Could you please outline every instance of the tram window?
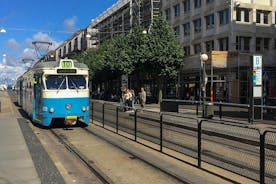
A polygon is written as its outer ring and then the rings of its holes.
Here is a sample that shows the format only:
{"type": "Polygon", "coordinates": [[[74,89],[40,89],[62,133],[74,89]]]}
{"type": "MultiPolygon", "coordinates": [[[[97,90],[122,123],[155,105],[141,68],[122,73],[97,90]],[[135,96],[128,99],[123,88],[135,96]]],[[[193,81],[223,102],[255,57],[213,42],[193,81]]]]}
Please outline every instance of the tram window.
{"type": "Polygon", "coordinates": [[[50,75],[46,76],[46,81],[45,79],[47,89],[51,90],[60,89],[66,89],[66,77],[63,75],[50,75]]]}
{"type": "Polygon", "coordinates": [[[72,76],[68,76],[68,85],[69,89],[86,89],[86,81],[84,76],[78,75],[70,75],[72,76]]]}

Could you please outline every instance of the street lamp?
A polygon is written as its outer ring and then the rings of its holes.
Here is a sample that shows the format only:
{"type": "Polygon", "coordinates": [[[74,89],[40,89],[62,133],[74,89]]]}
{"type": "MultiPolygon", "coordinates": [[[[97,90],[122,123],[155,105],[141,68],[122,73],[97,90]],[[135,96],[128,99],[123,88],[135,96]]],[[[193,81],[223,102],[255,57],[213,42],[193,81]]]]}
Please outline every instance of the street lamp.
{"type": "Polygon", "coordinates": [[[6,33],[6,29],[2,28],[0,30],[1,33],[6,33]]]}
{"type": "Polygon", "coordinates": [[[203,100],[202,107],[202,112],[203,117],[206,117],[206,108],[205,110],[206,102],[206,85],[208,81],[208,78],[206,72],[206,62],[208,59],[208,55],[206,54],[201,54],[200,57],[202,72],[203,79],[201,80],[202,82],[201,86],[202,90],[202,96],[203,94],[202,99],[203,100]]]}

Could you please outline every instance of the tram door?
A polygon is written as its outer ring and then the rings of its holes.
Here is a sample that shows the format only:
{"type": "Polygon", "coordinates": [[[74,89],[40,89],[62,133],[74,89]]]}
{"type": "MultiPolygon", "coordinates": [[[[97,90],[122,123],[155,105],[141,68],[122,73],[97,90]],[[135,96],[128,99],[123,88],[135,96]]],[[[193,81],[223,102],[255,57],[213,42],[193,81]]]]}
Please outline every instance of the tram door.
{"type": "Polygon", "coordinates": [[[34,106],[33,113],[33,118],[37,119],[41,119],[42,117],[42,111],[41,113],[42,106],[41,108],[42,104],[42,74],[35,74],[34,77],[34,104],[33,108],[34,106]]]}

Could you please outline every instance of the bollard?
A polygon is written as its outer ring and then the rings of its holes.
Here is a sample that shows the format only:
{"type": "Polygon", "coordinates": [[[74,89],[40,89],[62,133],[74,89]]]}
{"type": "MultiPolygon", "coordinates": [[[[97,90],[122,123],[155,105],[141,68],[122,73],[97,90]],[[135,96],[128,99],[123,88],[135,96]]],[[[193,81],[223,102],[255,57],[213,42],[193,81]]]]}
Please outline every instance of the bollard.
{"type": "Polygon", "coordinates": [[[247,106],[248,110],[248,123],[252,122],[251,121],[251,106],[249,105],[247,106]]]}
{"type": "Polygon", "coordinates": [[[135,109],[135,113],[134,116],[135,114],[134,119],[134,128],[135,130],[134,129],[135,133],[134,131],[135,137],[135,141],[137,141],[137,109],[135,109]]]}
{"type": "Polygon", "coordinates": [[[118,135],[119,123],[119,116],[118,118],[119,114],[119,108],[117,105],[116,110],[116,132],[118,135]]]}
{"type": "Polygon", "coordinates": [[[160,152],[164,151],[163,150],[163,114],[161,111],[160,116],[160,152]]]}
{"type": "Polygon", "coordinates": [[[219,107],[219,117],[221,121],[222,118],[222,102],[220,100],[219,107]]]}
{"type": "Polygon", "coordinates": [[[265,138],[266,132],[260,132],[260,161],[259,166],[260,164],[260,171],[259,169],[260,173],[259,173],[260,175],[260,184],[265,184],[265,138]]]}
{"type": "Polygon", "coordinates": [[[103,102],[102,109],[102,126],[104,129],[105,121],[104,123],[105,119],[104,109],[105,110],[104,108],[105,104],[103,102]]]}
{"type": "Polygon", "coordinates": [[[92,101],[91,104],[91,112],[92,110],[91,115],[91,119],[93,125],[94,122],[94,105],[92,101]]]}
{"type": "Polygon", "coordinates": [[[198,151],[197,149],[198,153],[198,167],[201,168],[201,158],[202,144],[202,124],[203,120],[201,120],[198,124],[198,136],[197,134],[198,138],[197,136],[198,141],[197,139],[198,143],[198,151]]]}

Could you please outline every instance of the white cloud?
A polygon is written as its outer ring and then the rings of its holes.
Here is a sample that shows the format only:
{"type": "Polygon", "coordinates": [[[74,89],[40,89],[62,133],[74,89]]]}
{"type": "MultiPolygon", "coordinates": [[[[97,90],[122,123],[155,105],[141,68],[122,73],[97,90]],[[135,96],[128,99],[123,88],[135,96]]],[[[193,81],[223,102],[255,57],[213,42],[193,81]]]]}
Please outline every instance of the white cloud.
{"type": "Polygon", "coordinates": [[[12,49],[12,50],[16,51],[20,49],[20,46],[17,41],[13,38],[12,38],[10,39],[9,39],[7,43],[7,47],[12,49]]]}
{"type": "Polygon", "coordinates": [[[41,57],[39,53],[37,54],[33,44],[31,43],[34,41],[50,42],[53,44],[47,49],[48,45],[42,44],[40,44],[40,53],[45,55],[48,51],[56,49],[62,42],[59,42],[53,39],[50,35],[40,32],[38,32],[31,37],[33,38],[27,38],[25,41],[27,45],[28,46],[21,51],[20,46],[16,41],[15,39],[10,39],[8,43],[7,41],[8,46],[14,50],[19,49],[16,51],[21,52],[20,57],[11,55],[8,53],[6,53],[6,56],[0,56],[0,84],[3,83],[3,79],[15,80],[18,76],[22,75],[26,70],[29,67],[33,64],[38,60],[38,56],[41,57]],[[27,59],[24,64],[23,59],[24,61],[24,59],[27,59]],[[30,61],[33,60],[35,61],[30,61]]]}
{"type": "Polygon", "coordinates": [[[16,80],[17,77],[24,73],[26,69],[25,65],[22,61],[22,58],[16,58],[7,54],[6,56],[2,58],[2,63],[0,63],[0,71],[1,69],[0,78],[0,85],[5,80],[11,81],[12,80],[16,80]]]}
{"type": "Polygon", "coordinates": [[[63,23],[66,31],[70,32],[74,30],[76,25],[77,19],[76,15],[75,17],[74,15],[73,17],[65,19],[63,23]]]}

